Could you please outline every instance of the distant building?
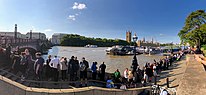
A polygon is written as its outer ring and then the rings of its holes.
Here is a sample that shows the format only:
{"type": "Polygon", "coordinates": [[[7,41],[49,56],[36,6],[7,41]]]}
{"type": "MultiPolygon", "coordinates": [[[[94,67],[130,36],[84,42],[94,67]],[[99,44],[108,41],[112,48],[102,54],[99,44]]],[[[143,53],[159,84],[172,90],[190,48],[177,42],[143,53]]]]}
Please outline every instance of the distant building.
{"type": "Polygon", "coordinates": [[[31,31],[26,34],[22,34],[19,32],[17,32],[17,24],[15,24],[15,27],[14,32],[10,32],[0,31],[0,37],[10,37],[15,39],[16,38],[26,39],[30,39],[30,38],[32,34],[32,39],[35,39],[46,40],[46,35],[43,33],[37,32],[33,32],[31,31]]]}
{"type": "Polygon", "coordinates": [[[59,45],[61,43],[61,39],[64,38],[62,37],[68,34],[58,33],[56,33],[52,35],[51,42],[53,45],[59,45]]]}
{"type": "Polygon", "coordinates": [[[156,42],[155,43],[152,38],[152,41],[146,41],[145,42],[145,38],[142,39],[144,40],[138,40],[137,42],[137,46],[142,47],[142,46],[145,47],[151,46],[152,47],[159,47],[160,45],[160,43],[156,42]]]}
{"type": "Polygon", "coordinates": [[[127,42],[131,42],[131,33],[132,32],[128,31],[126,33],[126,40],[127,42]]]}
{"type": "MultiPolygon", "coordinates": [[[[0,36],[3,37],[10,37],[14,38],[15,36],[15,32],[1,32],[0,30],[0,36]]],[[[17,38],[19,38],[26,39],[26,35],[22,34],[19,32],[17,32],[17,38]]]]}
{"type": "Polygon", "coordinates": [[[26,35],[27,38],[30,39],[35,39],[46,40],[46,35],[44,33],[36,32],[28,32],[26,35]]]}

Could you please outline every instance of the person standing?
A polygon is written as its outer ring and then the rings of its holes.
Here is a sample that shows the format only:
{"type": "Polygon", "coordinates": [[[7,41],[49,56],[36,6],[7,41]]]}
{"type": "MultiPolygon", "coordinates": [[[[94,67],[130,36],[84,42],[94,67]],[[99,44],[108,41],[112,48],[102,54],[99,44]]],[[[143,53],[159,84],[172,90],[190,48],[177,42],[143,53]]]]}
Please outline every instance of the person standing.
{"type": "Polygon", "coordinates": [[[28,60],[26,58],[25,52],[22,52],[21,55],[20,68],[20,72],[22,73],[21,77],[23,81],[25,79],[26,69],[27,71],[28,60]]]}
{"type": "Polygon", "coordinates": [[[128,81],[128,74],[129,76],[128,71],[129,71],[127,67],[124,72],[124,79],[126,84],[128,81]]]}
{"type": "Polygon", "coordinates": [[[53,71],[53,75],[51,76],[53,76],[53,80],[56,81],[58,81],[59,76],[59,72],[58,69],[60,68],[58,68],[60,64],[59,58],[56,57],[58,56],[54,56],[54,60],[53,58],[49,64],[53,71]]]}
{"type": "Polygon", "coordinates": [[[93,62],[92,67],[91,65],[92,75],[92,79],[95,80],[96,80],[97,70],[97,65],[96,67],[97,63],[98,62],[93,62]]]}
{"type": "Polygon", "coordinates": [[[16,74],[18,71],[21,60],[21,58],[17,50],[16,52],[15,50],[13,60],[11,68],[14,74],[16,74]]]}
{"type": "Polygon", "coordinates": [[[120,79],[121,75],[118,69],[114,72],[114,81],[118,83],[120,82],[120,79]]]}
{"type": "Polygon", "coordinates": [[[37,75],[38,79],[38,80],[42,81],[43,79],[42,80],[43,72],[43,68],[44,60],[41,56],[41,53],[39,52],[37,53],[36,54],[36,58],[37,58],[34,65],[35,74],[37,75]]]}
{"type": "Polygon", "coordinates": [[[46,68],[45,72],[45,76],[48,81],[51,77],[52,71],[52,69],[49,65],[49,64],[51,60],[51,55],[49,55],[47,61],[46,59],[46,63],[45,68],[46,66],[45,70],[46,68]]]}
{"type": "Polygon", "coordinates": [[[31,77],[28,75],[34,75],[34,68],[33,70],[34,66],[33,68],[35,60],[32,59],[32,55],[30,53],[28,49],[24,49],[26,50],[24,51],[26,56],[27,64],[27,68],[25,74],[26,72],[25,77],[31,77]]]}
{"type": "Polygon", "coordinates": [[[60,63],[60,67],[62,76],[62,80],[65,81],[66,79],[66,73],[68,68],[67,63],[67,58],[62,58],[64,59],[61,59],[60,63]]]}
{"type": "Polygon", "coordinates": [[[78,61],[76,56],[74,59],[75,60],[74,69],[74,76],[75,82],[78,78],[77,76],[79,69],[79,59],[78,61]]]}
{"type": "Polygon", "coordinates": [[[73,55],[69,61],[68,66],[69,64],[68,68],[70,76],[70,81],[74,81],[74,76],[75,66],[75,62],[74,57],[73,55]]]}
{"type": "Polygon", "coordinates": [[[104,61],[99,67],[100,79],[102,81],[106,80],[105,79],[105,75],[106,65],[105,66],[104,61]]]}
{"type": "MultiPolygon", "coordinates": [[[[80,61],[80,76],[81,82],[80,86],[82,86],[82,82],[83,80],[87,81],[87,70],[89,66],[88,61],[87,62],[83,56],[82,61],[81,63],[80,61]]],[[[86,81],[85,86],[87,86],[87,82],[86,81]]]]}

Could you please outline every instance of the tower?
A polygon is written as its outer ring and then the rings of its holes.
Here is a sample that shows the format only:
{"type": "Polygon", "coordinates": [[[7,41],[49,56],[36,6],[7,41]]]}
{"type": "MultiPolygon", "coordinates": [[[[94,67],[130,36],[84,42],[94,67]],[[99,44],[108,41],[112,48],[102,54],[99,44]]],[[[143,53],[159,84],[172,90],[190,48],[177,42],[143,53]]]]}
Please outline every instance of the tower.
{"type": "Polygon", "coordinates": [[[126,33],[126,40],[127,42],[131,42],[131,33],[132,32],[128,31],[126,33]]]}
{"type": "Polygon", "coordinates": [[[152,39],[151,43],[154,43],[153,36],[152,39]]]}
{"type": "Polygon", "coordinates": [[[142,41],[145,42],[145,36],[142,41]]]}
{"type": "Polygon", "coordinates": [[[17,40],[17,24],[15,24],[14,37],[14,41],[16,44],[17,40]]]}
{"type": "Polygon", "coordinates": [[[30,30],[30,39],[32,39],[32,30],[30,30]]]}
{"type": "Polygon", "coordinates": [[[15,24],[14,37],[16,40],[17,38],[17,24],[15,24]]]}

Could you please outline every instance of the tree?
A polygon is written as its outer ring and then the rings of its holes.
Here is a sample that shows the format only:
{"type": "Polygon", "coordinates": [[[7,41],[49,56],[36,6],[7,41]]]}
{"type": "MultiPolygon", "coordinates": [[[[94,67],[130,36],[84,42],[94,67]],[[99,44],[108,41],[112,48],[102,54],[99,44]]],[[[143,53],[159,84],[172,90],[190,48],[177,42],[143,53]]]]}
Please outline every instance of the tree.
{"type": "Polygon", "coordinates": [[[179,38],[180,37],[182,45],[183,44],[190,43],[190,45],[198,45],[198,42],[201,46],[201,44],[205,43],[206,39],[205,40],[206,35],[205,31],[206,27],[205,28],[206,22],[206,12],[203,10],[198,10],[196,11],[191,13],[186,19],[184,27],[182,28],[178,34],[179,38]]]}
{"type": "Polygon", "coordinates": [[[103,38],[104,39],[100,38],[91,38],[83,36],[82,36],[75,34],[67,34],[69,35],[65,35],[61,40],[61,44],[59,45],[66,46],[81,46],[81,47],[86,45],[89,44],[97,45],[101,47],[105,47],[117,45],[129,45],[129,43],[127,41],[118,39],[118,40],[109,39],[103,38]]]}

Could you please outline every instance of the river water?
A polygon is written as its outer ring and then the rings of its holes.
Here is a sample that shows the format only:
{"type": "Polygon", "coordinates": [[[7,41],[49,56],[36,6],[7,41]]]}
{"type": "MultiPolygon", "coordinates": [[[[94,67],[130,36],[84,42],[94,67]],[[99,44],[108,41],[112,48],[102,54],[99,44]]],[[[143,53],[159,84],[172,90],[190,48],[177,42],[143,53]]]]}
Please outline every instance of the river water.
{"type": "MultiPolygon", "coordinates": [[[[107,72],[112,73],[117,69],[119,69],[122,74],[125,69],[126,68],[130,68],[132,62],[133,56],[119,56],[107,55],[105,51],[106,47],[91,48],[79,47],[69,47],[59,46],[55,46],[51,49],[49,50],[48,55],[44,55],[45,60],[49,54],[50,55],[54,56],[56,55],[60,57],[68,57],[66,58],[70,59],[72,55],[73,56],[77,57],[81,62],[82,56],[83,58],[84,56],[89,63],[91,68],[92,61],[93,62],[95,61],[98,62],[98,66],[103,62],[105,62],[106,66],[107,66],[106,71],[107,72]]],[[[143,55],[137,55],[137,59],[140,66],[141,67],[143,67],[146,62],[153,62],[154,59],[158,60],[163,56],[157,55],[152,55],[150,56],[142,54],[143,55]]]]}

